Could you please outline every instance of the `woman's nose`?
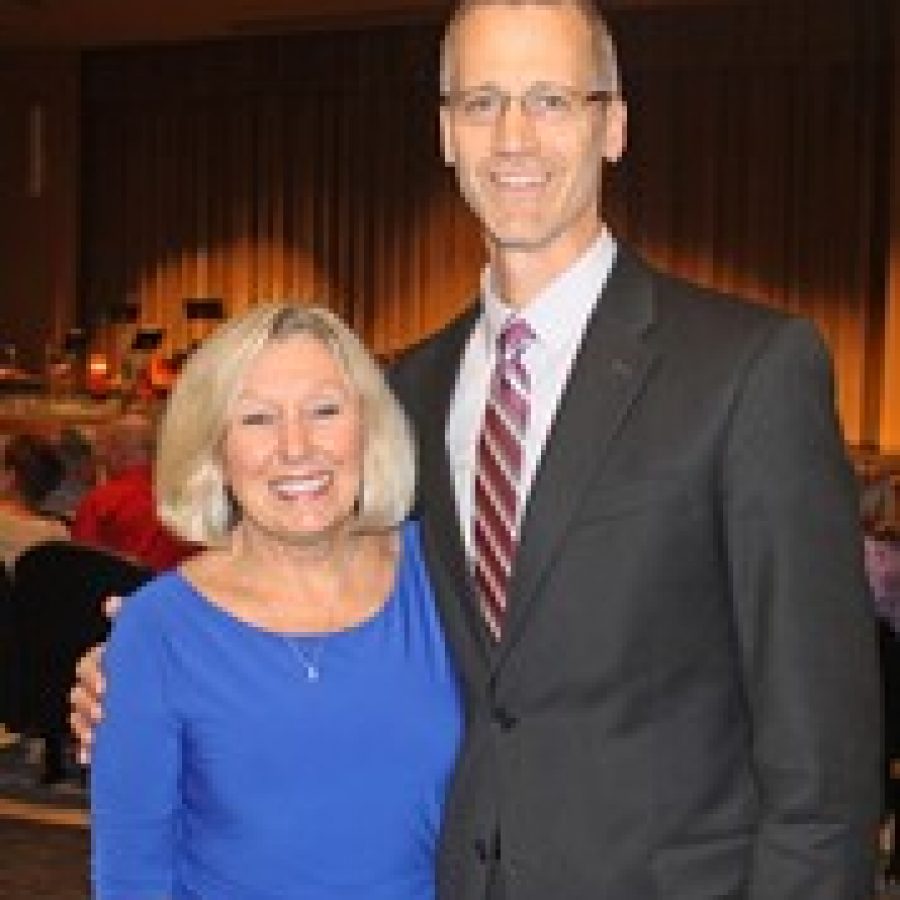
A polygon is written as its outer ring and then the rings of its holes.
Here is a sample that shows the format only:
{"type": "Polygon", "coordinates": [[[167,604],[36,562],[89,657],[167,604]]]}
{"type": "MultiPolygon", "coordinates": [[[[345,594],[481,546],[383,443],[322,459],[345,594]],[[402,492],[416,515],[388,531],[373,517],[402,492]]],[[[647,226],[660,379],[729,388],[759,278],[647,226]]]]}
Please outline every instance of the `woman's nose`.
{"type": "Polygon", "coordinates": [[[297,415],[286,418],[279,431],[279,452],[283,459],[291,461],[302,459],[307,455],[312,443],[311,429],[302,416],[297,415]]]}

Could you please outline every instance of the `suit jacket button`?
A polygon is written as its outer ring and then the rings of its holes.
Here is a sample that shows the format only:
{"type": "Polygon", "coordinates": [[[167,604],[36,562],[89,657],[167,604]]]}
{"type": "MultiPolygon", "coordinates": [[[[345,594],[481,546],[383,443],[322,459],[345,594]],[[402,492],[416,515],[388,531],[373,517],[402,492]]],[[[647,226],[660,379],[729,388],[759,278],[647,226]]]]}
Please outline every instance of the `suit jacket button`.
{"type": "Polygon", "coordinates": [[[518,725],[518,719],[503,707],[496,707],[493,711],[493,720],[503,733],[510,731],[518,725]]]}

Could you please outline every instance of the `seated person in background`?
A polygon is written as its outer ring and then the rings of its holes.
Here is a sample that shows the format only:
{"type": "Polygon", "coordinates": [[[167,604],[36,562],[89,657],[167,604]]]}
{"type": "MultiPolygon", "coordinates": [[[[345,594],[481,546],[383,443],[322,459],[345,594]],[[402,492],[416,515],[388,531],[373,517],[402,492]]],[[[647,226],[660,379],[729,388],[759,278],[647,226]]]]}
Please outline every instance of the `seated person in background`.
{"type": "Polygon", "coordinates": [[[155,429],[149,417],[135,413],[125,413],[110,424],[99,434],[97,452],[106,473],[106,481],[85,494],[77,508],[71,528],[72,540],[121,554],[159,571],[172,568],[192,553],[197,548],[177,537],[163,525],[157,516],[154,495],[152,459],[155,445],[155,429]]]}
{"type": "Polygon", "coordinates": [[[177,570],[161,576],[129,598],[118,615],[104,659],[109,679],[104,718],[97,730],[91,782],[94,887],[103,900],[301,898],[305,900],[434,900],[436,850],[447,783],[455,760],[462,725],[459,693],[424,566],[418,524],[407,520],[415,484],[414,450],[405,418],[374,362],[346,327],[326,311],[279,303],[256,307],[224,327],[192,357],[174,391],[163,426],[157,464],[160,511],[185,537],[210,546],[177,570]]]}
{"type": "Polygon", "coordinates": [[[3,451],[3,471],[0,475],[0,555],[9,568],[18,556],[32,545],[48,539],[66,539],[69,535],[65,525],[39,513],[42,501],[61,483],[63,476],[63,466],[51,442],[39,436],[28,434],[18,434],[9,439],[3,451]]]}
{"type": "Polygon", "coordinates": [[[900,528],[885,524],[878,532],[865,535],[865,560],[866,570],[879,618],[887,623],[895,633],[900,634],[900,528]]]}
{"type": "Polygon", "coordinates": [[[67,427],[62,429],[56,447],[64,469],[63,478],[59,486],[48,494],[40,504],[40,510],[43,514],[57,518],[69,524],[72,522],[77,507],[84,495],[97,484],[97,463],[93,444],[83,432],[76,428],[67,427]]]}
{"type": "Polygon", "coordinates": [[[900,882],[900,797],[900,529],[896,530],[885,522],[876,532],[865,536],[865,563],[879,621],[879,633],[884,711],[883,726],[885,775],[885,832],[882,836],[882,845],[887,851],[885,862],[885,877],[888,885],[894,889],[900,882]]]}
{"type": "Polygon", "coordinates": [[[865,537],[864,542],[864,556],[866,572],[879,618],[889,626],[894,633],[900,634],[900,521],[890,475],[887,471],[869,471],[861,479],[860,508],[865,537]]]}
{"type": "Polygon", "coordinates": [[[888,523],[897,517],[891,482],[890,473],[886,470],[870,464],[858,476],[860,496],[860,512],[865,534],[872,535],[878,532],[888,523]]]}
{"type": "Polygon", "coordinates": [[[884,872],[886,887],[893,888],[900,882],[900,849],[898,845],[898,816],[900,812],[900,531],[894,523],[895,506],[891,491],[890,477],[887,472],[873,469],[865,473],[861,480],[861,513],[864,529],[864,559],[866,572],[878,617],[883,709],[884,799],[884,820],[880,844],[885,851],[884,872]]]}

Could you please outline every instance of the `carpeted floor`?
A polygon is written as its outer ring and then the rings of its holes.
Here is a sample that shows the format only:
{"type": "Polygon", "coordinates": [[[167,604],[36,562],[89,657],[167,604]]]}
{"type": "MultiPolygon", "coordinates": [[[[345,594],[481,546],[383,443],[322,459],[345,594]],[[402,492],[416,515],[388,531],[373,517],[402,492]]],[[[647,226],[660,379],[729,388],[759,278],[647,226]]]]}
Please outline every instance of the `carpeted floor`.
{"type": "Polygon", "coordinates": [[[84,900],[89,897],[88,874],[89,833],[87,827],[87,795],[75,773],[60,784],[45,787],[39,783],[41,768],[39,755],[35,745],[18,741],[0,728],[0,900],[84,900]]]}
{"type": "Polygon", "coordinates": [[[89,897],[88,871],[89,834],[85,827],[79,826],[43,824],[0,815],[0,899],[5,900],[84,900],[89,897]]]}

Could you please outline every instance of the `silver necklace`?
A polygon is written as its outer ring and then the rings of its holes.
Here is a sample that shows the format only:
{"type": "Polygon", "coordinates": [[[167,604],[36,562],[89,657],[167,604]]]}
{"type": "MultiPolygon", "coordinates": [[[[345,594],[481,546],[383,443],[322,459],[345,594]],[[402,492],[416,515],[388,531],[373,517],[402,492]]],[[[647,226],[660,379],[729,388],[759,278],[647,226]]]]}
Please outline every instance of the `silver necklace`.
{"type": "MultiPolygon", "coordinates": [[[[325,652],[328,638],[333,632],[338,602],[336,598],[330,598],[326,604],[327,617],[324,630],[313,635],[300,635],[282,632],[281,636],[288,650],[301,669],[308,683],[316,683],[320,680],[322,672],[322,662],[325,652]],[[308,642],[310,646],[308,650],[302,646],[302,642],[308,642]]],[[[265,602],[283,623],[284,617],[276,605],[265,598],[265,602]]]]}
{"type": "MultiPolygon", "coordinates": [[[[313,684],[320,681],[322,673],[322,663],[328,639],[334,632],[338,599],[333,597],[326,602],[327,612],[326,626],[322,631],[312,635],[304,636],[283,632],[281,636],[288,650],[299,666],[307,682],[313,684]],[[309,649],[305,649],[302,645],[304,641],[309,643],[309,649]]],[[[267,598],[263,598],[267,606],[283,623],[285,618],[277,606],[267,598]]],[[[345,561],[345,567],[351,563],[355,548],[351,548],[351,555],[345,561]]],[[[341,579],[346,582],[346,572],[341,579]]]]}
{"type": "Polygon", "coordinates": [[[315,644],[308,653],[300,646],[300,642],[313,639],[292,635],[284,635],[285,642],[294,659],[298,662],[308,682],[314,683],[320,681],[321,671],[321,664],[325,649],[327,636],[324,634],[315,639],[315,644]]]}
{"type": "MultiPolygon", "coordinates": [[[[307,682],[314,683],[319,682],[322,672],[322,660],[325,652],[327,639],[334,630],[336,601],[332,598],[327,604],[327,617],[324,630],[311,634],[299,634],[286,631],[276,631],[275,635],[279,638],[302,671],[307,682]],[[309,649],[304,649],[303,642],[308,643],[309,649]]],[[[264,597],[263,601],[272,613],[283,623],[285,618],[275,603],[264,597]]]]}

